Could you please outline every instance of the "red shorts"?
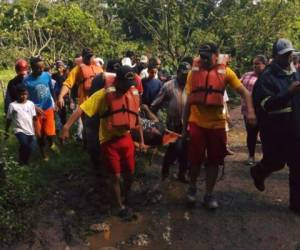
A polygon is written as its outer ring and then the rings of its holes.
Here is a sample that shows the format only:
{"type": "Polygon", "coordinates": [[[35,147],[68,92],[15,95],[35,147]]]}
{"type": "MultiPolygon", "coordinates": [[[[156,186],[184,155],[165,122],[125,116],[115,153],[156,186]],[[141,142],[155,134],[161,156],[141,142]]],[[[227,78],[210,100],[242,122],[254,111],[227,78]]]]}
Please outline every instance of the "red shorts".
{"type": "Polygon", "coordinates": [[[101,144],[100,146],[101,154],[103,157],[104,162],[110,174],[119,174],[122,172],[128,171],[132,174],[134,173],[135,165],[135,155],[134,157],[135,149],[134,144],[132,138],[130,134],[121,137],[115,138],[101,144]]]}
{"type": "Polygon", "coordinates": [[[189,163],[193,166],[200,166],[204,161],[210,165],[220,165],[224,164],[224,159],[226,155],[226,147],[227,139],[226,135],[225,128],[217,129],[213,129],[203,128],[198,126],[194,123],[190,123],[189,128],[190,140],[188,146],[188,157],[189,163]]]}
{"type": "Polygon", "coordinates": [[[53,108],[49,108],[51,109],[44,110],[44,115],[38,115],[37,118],[37,128],[36,128],[41,135],[49,136],[53,136],[56,134],[55,127],[55,121],[54,112],[53,108]]]}

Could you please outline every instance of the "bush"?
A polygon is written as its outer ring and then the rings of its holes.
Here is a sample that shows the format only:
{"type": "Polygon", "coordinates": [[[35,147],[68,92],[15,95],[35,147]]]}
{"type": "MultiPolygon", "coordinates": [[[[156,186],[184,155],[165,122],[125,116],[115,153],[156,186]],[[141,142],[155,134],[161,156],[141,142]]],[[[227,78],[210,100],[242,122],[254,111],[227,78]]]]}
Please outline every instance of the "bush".
{"type": "Polygon", "coordinates": [[[0,157],[0,167],[1,171],[0,188],[0,244],[4,245],[8,245],[12,243],[17,239],[19,239],[28,233],[32,227],[35,215],[34,205],[37,203],[39,196],[32,182],[27,180],[32,179],[32,173],[30,168],[26,166],[21,166],[16,162],[8,151],[7,147],[1,148],[0,157]]]}

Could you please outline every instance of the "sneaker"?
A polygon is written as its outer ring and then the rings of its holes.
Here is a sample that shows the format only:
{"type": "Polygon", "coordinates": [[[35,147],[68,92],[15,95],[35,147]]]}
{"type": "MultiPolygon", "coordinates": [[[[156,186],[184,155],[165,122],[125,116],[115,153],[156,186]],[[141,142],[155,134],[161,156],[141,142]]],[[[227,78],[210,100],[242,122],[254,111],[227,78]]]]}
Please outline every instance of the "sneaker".
{"type": "Polygon", "coordinates": [[[203,199],[203,203],[206,208],[210,210],[214,210],[218,208],[219,206],[217,199],[212,195],[210,194],[206,194],[203,199]]]}
{"type": "Polygon", "coordinates": [[[247,161],[247,165],[251,166],[255,165],[255,161],[254,157],[249,157],[247,161]]]}
{"type": "Polygon", "coordinates": [[[189,187],[187,194],[187,198],[189,202],[193,203],[197,201],[196,200],[197,188],[193,187],[189,187]]]}
{"type": "Polygon", "coordinates": [[[254,182],[255,187],[260,191],[263,192],[265,190],[264,179],[258,176],[257,171],[256,173],[256,169],[255,167],[251,167],[250,170],[250,174],[254,182]]]}
{"type": "Polygon", "coordinates": [[[50,147],[50,148],[54,153],[59,154],[60,154],[60,150],[56,144],[54,142],[50,147]]]}

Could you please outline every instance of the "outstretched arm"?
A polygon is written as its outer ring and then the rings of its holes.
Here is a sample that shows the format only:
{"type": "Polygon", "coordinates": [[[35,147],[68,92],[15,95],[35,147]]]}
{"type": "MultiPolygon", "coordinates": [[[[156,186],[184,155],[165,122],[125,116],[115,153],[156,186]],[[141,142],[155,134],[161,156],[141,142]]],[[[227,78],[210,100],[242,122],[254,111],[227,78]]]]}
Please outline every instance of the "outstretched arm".
{"type": "Polygon", "coordinates": [[[145,112],[146,114],[147,119],[148,119],[154,122],[159,122],[159,120],[157,116],[152,112],[151,111],[147,105],[146,104],[142,104],[141,106],[141,110],[145,112]]]}
{"type": "Polygon", "coordinates": [[[79,106],[76,111],[71,115],[66,123],[63,127],[61,137],[62,140],[66,140],[69,136],[69,131],[72,125],[80,118],[83,113],[83,111],[79,106]]]}

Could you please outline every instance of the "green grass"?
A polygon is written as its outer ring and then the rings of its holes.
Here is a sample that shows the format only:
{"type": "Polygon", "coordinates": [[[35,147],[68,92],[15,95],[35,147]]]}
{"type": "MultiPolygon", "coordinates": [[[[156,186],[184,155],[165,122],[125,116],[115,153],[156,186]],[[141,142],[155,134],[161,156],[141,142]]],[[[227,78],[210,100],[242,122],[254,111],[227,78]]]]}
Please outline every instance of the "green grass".
{"type": "MultiPolygon", "coordinates": [[[[38,211],[39,204],[52,195],[57,189],[57,185],[58,180],[66,180],[68,176],[74,173],[78,176],[84,176],[89,175],[90,168],[89,167],[90,162],[87,154],[79,144],[72,140],[64,146],[60,146],[60,154],[49,153],[50,160],[47,163],[42,160],[37,146],[35,147],[30,166],[26,167],[19,166],[16,161],[18,149],[18,144],[14,135],[10,131],[10,138],[6,141],[1,134],[1,130],[3,130],[5,125],[4,119],[3,98],[2,92],[0,94],[0,187],[0,245],[8,245],[25,236],[31,231],[38,219],[38,211]],[[5,179],[1,174],[5,173],[5,179]],[[2,167],[4,166],[4,171],[1,171],[2,167]]],[[[4,81],[5,85],[15,75],[13,70],[0,70],[0,80],[4,81]]]]}
{"type": "MultiPolygon", "coordinates": [[[[14,135],[10,131],[10,138],[5,141],[1,135],[1,132],[4,128],[4,116],[2,92],[0,94],[0,248],[17,242],[30,235],[41,215],[40,206],[45,200],[49,200],[53,201],[53,209],[56,207],[55,192],[68,189],[68,185],[80,185],[80,189],[84,191],[89,189],[95,185],[90,178],[93,174],[90,161],[88,155],[83,149],[82,145],[78,144],[74,140],[70,140],[66,145],[59,145],[61,153],[57,154],[49,152],[49,161],[46,162],[42,160],[37,146],[35,147],[30,166],[22,167],[16,162],[18,149],[18,144],[14,135]],[[70,179],[73,175],[77,178],[73,183],[70,179]],[[79,180],[85,180],[85,182],[80,184],[79,180]]],[[[145,176],[145,171],[150,168],[150,160],[152,155],[149,153],[146,155],[137,155],[137,164],[138,166],[136,175],[140,177],[145,176]]],[[[13,70],[0,70],[0,79],[7,83],[14,75],[13,70]]],[[[63,204],[59,204],[59,209],[64,209],[63,204]]]]}

